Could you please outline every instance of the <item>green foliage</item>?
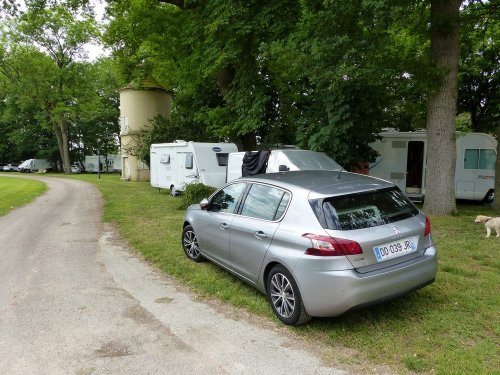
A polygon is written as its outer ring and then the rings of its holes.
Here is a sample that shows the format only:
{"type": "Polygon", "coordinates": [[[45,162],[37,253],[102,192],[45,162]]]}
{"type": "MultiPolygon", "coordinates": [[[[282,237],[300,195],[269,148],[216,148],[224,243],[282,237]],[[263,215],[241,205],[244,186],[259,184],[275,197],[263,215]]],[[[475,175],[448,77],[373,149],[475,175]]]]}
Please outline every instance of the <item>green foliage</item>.
{"type": "Polygon", "coordinates": [[[499,69],[500,59],[498,51],[500,50],[500,22],[493,22],[500,17],[499,7],[492,1],[484,2],[471,2],[462,10],[461,55],[461,59],[459,67],[459,111],[469,113],[473,130],[493,133],[500,122],[500,103],[498,95],[498,88],[500,84],[500,73],[499,69]]]}
{"type": "Polygon", "coordinates": [[[201,183],[191,183],[186,185],[185,191],[181,194],[180,203],[177,209],[184,210],[191,205],[199,203],[202,199],[207,198],[217,189],[205,185],[201,183]]]}
{"type": "Polygon", "coordinates": [[[285,0],[272,2],[249,1],[244,4],[237,1],[217,1],[190,3],[188,9],[181,9],[171,4],[144,0],[126,0],[112,3],[108,10],[111,22],[105,36],[108,43],[116,48],[115,54],[130,75],[149,75],[175,91],[174,111],[205,129],[208,134],[242,143],[244,148],[255,147],[256,135],[263,144],[294,144],[326,152],[346,166],[360,160],[370,160],[373,156],[368,146],[382,127],[390,126],[406,130],[423,127],[425,123],[425,78],[429,76],[427,61],[429,43],[427,34],[428,6],[422,3],[409,3],[395,0],[354,2],[285,0]]]}
{"type": "Polygon", "coordinates": [[[70,5],[65,3],[30,1],[27,9],[17,14],[3,31],[4,38],[0,44],[0,81],[3,103],[0,107],[0,122],[5,143],[0,149],[0,159],[19,161],[32,157],[47,158],[55,161],[67,158],[74,161],[83,160],[83,155],[96,153],[98,145],[104,153],[116,153],[118,131],[118,95],[116,90],[121,84],[116,69],[110,61],[105,59],[92,64],[82,61],[86,56],[83,46],[98,35],[96,23],[86,1],[72,1],[70,5]]]}
{"type": "Polygon", "coordinates": [[[69,134],[72,141],[71,158],[74,162],[78,160],[83,161],[85,155],[108,155],[118,153],[117,140],[120,132],[118,120],[119,116],[119,99],[117,88],[125,85],[116,63],[108,58],[103,58],[92,64],[81,64],[79,69],[80,81],[78,88],[78,104],[74,110],[74,116],[69,128],[69,134]]]}

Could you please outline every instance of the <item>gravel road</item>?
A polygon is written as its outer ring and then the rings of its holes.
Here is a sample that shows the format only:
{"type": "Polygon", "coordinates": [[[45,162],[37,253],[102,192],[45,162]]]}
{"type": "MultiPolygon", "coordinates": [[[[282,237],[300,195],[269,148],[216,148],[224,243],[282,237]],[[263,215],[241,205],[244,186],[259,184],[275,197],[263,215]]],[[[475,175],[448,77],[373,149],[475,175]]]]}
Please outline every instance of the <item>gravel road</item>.
{"type": "Polygon", "coordinates": [[[310,345],[293,336],[288,330],[272,323],[259,324],[245,318],[243,313],[230,308],[220,309],[213,305],[201,302],[166,275],[157,272],[126,247],[110,225],[101,222],[102,197],[94,185],[72,179],[31,176],[48,184],[49,191],[27,206],[15,210],[0,218],[0,374],[75,374],[79,375],[110,374],[353,374],[357,372],[328,366],[310,345]]]}

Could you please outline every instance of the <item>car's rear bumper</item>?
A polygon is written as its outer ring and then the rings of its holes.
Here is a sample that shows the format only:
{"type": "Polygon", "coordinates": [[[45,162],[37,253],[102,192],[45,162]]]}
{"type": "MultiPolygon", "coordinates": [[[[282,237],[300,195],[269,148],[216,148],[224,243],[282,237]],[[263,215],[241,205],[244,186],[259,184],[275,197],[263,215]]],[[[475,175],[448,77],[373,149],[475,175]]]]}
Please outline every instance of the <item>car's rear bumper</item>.
{"type": "Polygon", "coordinates": [[[437,252],[435,247],[429,247],[421,257],[372,272],[362,274],[352,270],[333,271],[317,270],[310,269],[308,262],[298,262],[294,272],[308,314],[316,317],[336,316],[352,309],[378,303],[410,293],[433,282],[437,271],[437,252]]]}

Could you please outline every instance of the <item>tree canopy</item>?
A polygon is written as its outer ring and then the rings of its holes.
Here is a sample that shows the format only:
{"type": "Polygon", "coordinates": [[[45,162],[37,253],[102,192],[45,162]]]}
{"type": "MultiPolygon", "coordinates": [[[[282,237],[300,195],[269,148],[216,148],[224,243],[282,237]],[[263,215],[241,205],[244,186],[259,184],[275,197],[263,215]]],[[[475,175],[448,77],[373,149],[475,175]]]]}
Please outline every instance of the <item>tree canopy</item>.
{"type": "Polygon", "coordinates": [[[117,129],[117,119],[116,78],[110,88],[109,79],[110,72],[100,68],[104,62],[92,64],[86,61],[84,46],[100,34],[92,12],[86,3],[67,3],[31,1],[26,4],[28,8],[17,13],[4,24],[0,48],[0,82],[3,87],[4,109],[0,114],[0,121],[5,124],[3,129],[12,148],[17,151],[10,154],[8,160],[12,161],[35,157],[45,157],[55,161],[60,161],[64,170],[69,174],[71,159],[75,161],[81,159],[79,152],[83,147],[91,148],[92,142],[81,143],[90,125],[94,126],[93,133],[105,133],[104,137],[116,139],[117,129]],[[50,139],[50,146],[38,141],[42,135],[50,139]],[[96,127],[104,123],[109,126],[96,127]]]}

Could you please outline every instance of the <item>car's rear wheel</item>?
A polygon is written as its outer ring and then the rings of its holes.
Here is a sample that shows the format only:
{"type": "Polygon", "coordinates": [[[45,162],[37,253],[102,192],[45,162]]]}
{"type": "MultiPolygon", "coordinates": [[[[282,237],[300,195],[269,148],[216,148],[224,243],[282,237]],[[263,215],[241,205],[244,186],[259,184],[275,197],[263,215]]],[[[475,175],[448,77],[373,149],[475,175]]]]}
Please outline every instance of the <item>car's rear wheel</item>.
{"type": "Polygon", "coordinates": [[[290,325],[298,325],[303,324],[310,320],[311,316],[307,314],[297,285],[294,279],[288,270],[284,267],[280,265],[276,265],[270,272],[267,281],[267,292],[273,310],[278,318],[284,323],[290,325]]]}
{"type": "Polygon", "coordinates": [[[196,262],[200,262],[204,260],[203,256],[201,254],[199,247],[197,238],[195,233],[191,225],[187,225],[183,230],[182,239],[182,243],[184,251],[187,257],[192,260],[196,262]]]}

